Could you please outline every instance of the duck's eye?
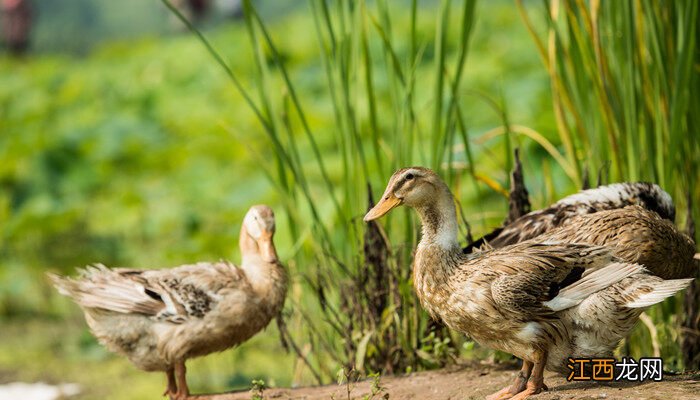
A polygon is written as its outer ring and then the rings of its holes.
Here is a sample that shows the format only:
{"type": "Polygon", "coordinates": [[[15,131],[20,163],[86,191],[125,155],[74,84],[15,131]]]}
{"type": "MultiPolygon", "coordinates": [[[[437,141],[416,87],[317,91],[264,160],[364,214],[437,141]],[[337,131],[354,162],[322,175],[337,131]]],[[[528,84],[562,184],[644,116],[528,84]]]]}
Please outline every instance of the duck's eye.
{"type": "Polygon", "coordinates": [[[410,173],[405,176],[405,180],[412,180],[414,177],[415,176],[411,173],[410,173]]]}

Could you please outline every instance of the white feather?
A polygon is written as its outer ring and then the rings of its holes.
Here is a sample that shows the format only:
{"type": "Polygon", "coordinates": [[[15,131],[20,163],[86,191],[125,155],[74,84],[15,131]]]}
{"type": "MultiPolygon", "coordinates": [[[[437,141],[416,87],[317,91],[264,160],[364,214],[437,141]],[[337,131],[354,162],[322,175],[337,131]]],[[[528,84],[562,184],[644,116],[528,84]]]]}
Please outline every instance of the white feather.
{"type": "Polygon", "coordinates": [[[262,235],[262,231],[260,225],[258,221],[262,219],[258,210],[252,207],[247,213],[244,218],[243,224],[246,228],[249,235],[257,240],[262,235]]]}
{"type": "Polygon", "coordinates": [[[569,286],[561,290],[557,296],[543,304],[555,311],[563,310],[575,306],[592,294],[609,286],[631,275],[645,271],[641,265],[616,262],[583,276],[580,280],[569,286]]]}
{"type": "Polygon", "coordinates": [[[670,195],[657,185],[645,186],[639,186],[642,184],[628,183],[616,183],[586,190],[566,197],[557,202],[557,204],[564,205],[588,204],[598,202],[611,202],[618,205],[622,205],[631,199],[640,196],[640,192],[646,192],[658,201],[659,205],[664,209],[671,210],[674,208],[673,201],[670,195]]]}
{"type": "Polygon", "coordinates": [[[644,308],[660,302],[681,290],[685,289],[695,278],[689,278],[687,279],[667,280],[655,285],[653,291],[639,295],[636,299],[626,304],[627,307],[632,308],[644,308]]]}
{"type": "Polygon", "coordinates": [[[529,322],[517,333],[517,337],[522,340],[528,342],[534,341],[538,336],[541,330],[539,323],[535,322],[529,322]]]}

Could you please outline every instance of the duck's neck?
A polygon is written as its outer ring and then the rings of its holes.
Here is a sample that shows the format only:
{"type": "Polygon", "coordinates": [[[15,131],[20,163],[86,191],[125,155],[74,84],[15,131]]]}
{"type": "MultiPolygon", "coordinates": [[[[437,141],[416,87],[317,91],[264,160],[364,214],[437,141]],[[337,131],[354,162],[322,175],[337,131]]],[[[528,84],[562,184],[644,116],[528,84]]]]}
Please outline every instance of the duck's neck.
{"type": "Polygon", "coordinates": [[[455,205],[449,190],[445,186],[443,195],[423,206],[415,207],[420,217],[422,224],[422,236],[415,254],[413,269],[414,287],[423,307],[435,318],[441,314],[441,307],[449,297],[448,283],[454,275],[454,270],[458,264],[461,251],[457,238],[458,230],[455,205]]]}
{"type": "Polygon", "coordinates": [[[459,244],[457,240],[458,230],[458,226],[455,206],[451,194],[445,186],[436,200],[424,205],[415,207],[420,217],[422,225],[422,236],[419,246],[424,249],[430,248],[436,251],[452,252],[459,251],[459,244]]]}
{"type": "Polygon", "coordinates": [[[283,265],[278,262],[266,262],[261,255],[256,241],[246,233],[244,226],[241,231],[239,242],[242,255],[241,269],[245,272],[248,281],[255,292],[259,294],[262,298],[271,303],[282,303],[286,294],[287,282],[287,274],[283,265]]]}

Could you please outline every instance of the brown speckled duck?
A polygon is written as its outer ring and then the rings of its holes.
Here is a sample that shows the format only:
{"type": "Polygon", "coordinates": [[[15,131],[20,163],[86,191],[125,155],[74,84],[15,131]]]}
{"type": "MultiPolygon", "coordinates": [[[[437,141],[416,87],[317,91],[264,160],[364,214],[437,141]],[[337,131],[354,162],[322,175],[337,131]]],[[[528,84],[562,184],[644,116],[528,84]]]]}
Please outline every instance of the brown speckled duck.
{"type": "Polygon", "coordinates": [[[657,214],[663,219],[673,222],[675,218],[675,208],[671,196],[657,185],[644,182],[623,182],[587,189],[566,197],[546,208],[528,213],[503,226],[464,248],[465,254],[474,251],[485,245],[495,248],[501,247],[534,238],[561,226],[566,226],[574,219],[580,216],[591,215],[599,212],[618,209],[628,206],[635,205],[657,214]]]}
{"type": "Polygon", "coordinates": [[[139,368],[148,371],[165,371],[168,379],[166,393],[173,399],[185,399],[189,397],[186,375],[185,363],[188,359],[224,350],[242,343],[264,328],[282,309],[287,291],[287,273],[278,260],[273,241],[275,222],[273,211],[267,206],[259,205],[251,208],[246,215],[241,230],[239,243],[242,254],[242,262],[240,267],[224,261],[212,263],[204,262],[167,269],[155,270],[109,269],[101,265],[85,268],[77,280],[49,274],[59,292],[72,298],[84,311],[86,320],[93,334],[110,350],[124,355],[139,368]]]}
{"type": "Polygon", "coordinates": [[[416,251],[413,267],[414,286],[422,306],[434,317],[439,317],[449,328],[465,333],[483,345],[513,354],[523,359],[523,367],[513,384],[489,397],[493,399],[524,399],[543,390],[543,369],[566,372],[565,362],[568,357],[587,357],[609,355],[634,324],[644,308],[661,301],[688,286],[690,279],[666,280],[647,274],[641,265],[624,262],[613,256],[609,248],[584,244],[526,241],[502,248],[464,255],[457,241],[458,228],[453,198],[448,188],[433,171],[419,167],[399,169],[391,178],[382,199],[365,216],[366,221],[377,219],[401,204],[417,210],[422,224],[422,236],[416,251]]]}

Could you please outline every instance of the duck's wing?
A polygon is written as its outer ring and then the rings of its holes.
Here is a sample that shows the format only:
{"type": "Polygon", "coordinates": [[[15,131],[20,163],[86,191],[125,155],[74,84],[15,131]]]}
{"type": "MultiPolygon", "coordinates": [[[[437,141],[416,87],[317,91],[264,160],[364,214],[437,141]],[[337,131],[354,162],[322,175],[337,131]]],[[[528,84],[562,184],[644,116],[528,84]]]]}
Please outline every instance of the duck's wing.
{"type": "Polygon", "coordinates": [[[622,208],[631,205],[637,205],[656,213],[662,218],[673,221],[675,217],[675,207],[669,194],[657,185],[644,182],[638,182],[630,183],[626,182],[608,185],[582,191],[564,198],[547,208],[529,213],[504,226],[497,229],[463,249],[465,253],[471,252],[486,244],[494,248],[498,248],[531,239],[562,225],[568,222],[571,218],[581,215],[622,208]]]}
{"type": "Polygon", "coordinates": [[[109,269],[103,265],[90,266],[80,271],[80,278],[72,279],[50,274],[49,276],[59,292],[72,298],[83,308],[92,308],[127,314],[141,314],[159,320],[181,323],[191,318],[202,318],[221,299],[220,293],[224,287],[245,285],[244,275],[237,267],[225,262],[187,265],[168,270],[109,269]]]}
{"type": "Polygon", "coordinates": [[[220,301],[223,295],[232,290],[237,290],[243,293],[250,292],[250,287],[243,271],[231,263],[224,261],[211,263],[205,262],[182,266],[168,270],[153,270],[144,272],[143,277],[150,283],[153,290],[159,294],[168,307],[166,311],[161,313],[161,317],[192,318],[190,317],[203,318],[220,301]]]}
{"type": "Polygon", "coordinates": [[[575,306],[592,294],[608,287],[629,276],[640,273],[644,270],[640,265],[621,262],[612,256],[609,249],[603,247],[577,244],[525,242],[487,253],[481,262],[488,263],[490,268],[484,270],[497,275],[490,283],[491,294],[496,309],[513,319],[523,321],[541,320],[551,318],[559,311],[575,306]]]}

